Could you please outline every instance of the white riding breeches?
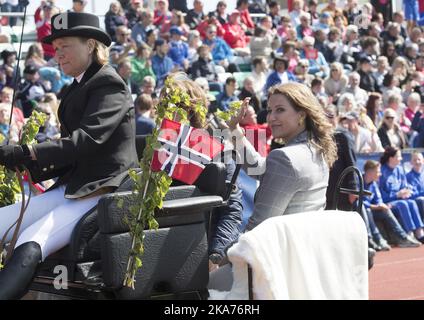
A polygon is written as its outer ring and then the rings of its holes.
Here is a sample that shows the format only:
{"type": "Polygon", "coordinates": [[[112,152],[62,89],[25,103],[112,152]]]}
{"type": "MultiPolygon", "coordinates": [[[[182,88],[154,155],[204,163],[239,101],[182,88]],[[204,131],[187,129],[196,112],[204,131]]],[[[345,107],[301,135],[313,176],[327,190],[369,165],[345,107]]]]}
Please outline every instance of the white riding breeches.
{"type": "MultiPolygon", "coordinates": [[[[32,197],[23,219],[16,247],[26,242],[35,241],[41,246],[43,260],[51,254],[64,247],[70,242],[72,232],[74,228],[83,215],[96,205],[101,195],[83,199],[66,199],[64,196],[66,186],[60,186],[60,187],[37,196],[32,197]]],[[[0,209],[0,240],[9,227],[16,221],[19,216],[21,207],[21,203],[17,203],[0,209]]],[[[15,227],[9,233],[6,242],[11,240],[15,227]]]]}

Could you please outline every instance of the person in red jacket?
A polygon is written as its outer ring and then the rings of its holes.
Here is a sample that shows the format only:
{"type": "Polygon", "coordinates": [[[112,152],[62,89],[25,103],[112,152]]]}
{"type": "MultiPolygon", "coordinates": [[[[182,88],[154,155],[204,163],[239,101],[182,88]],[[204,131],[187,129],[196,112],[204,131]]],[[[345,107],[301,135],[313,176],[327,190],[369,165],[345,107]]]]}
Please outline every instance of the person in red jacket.
{"type": "Polygon", "coordinates": [[[238,0],[237,2],[236,9],[241,12],[240,13],[240,18],[242,25],[244,25],[246,29],[244,30],[250,32],[250,34],[252,34],[255,27],[255,24],[252,19],[248,10],[249,2],[248,0],[238,0]]]}
{"type": "Polygon", "coordinates": [[[202,40],[206,38],[207,34],[207,31],[210,25],[214,25],[216,26],[217,36],[223,38],[225,34],[225,31],[222,25],[219,21],[214,10],[213,12],[209,12],[209,13],[206,19],[205,19],[198,25],[197,29],[199,32],[202,39],[202,40]]]}
{"type": "MultiPolygon", "coordinates": [[[[50,21],[51,17],[55,14],[57,10],[52,1],[41,1],[41,5],[36,10],[34,17],[37,30],[37,40],[40,42],[45,37],[51,34],[51,25],[50,21]]],[[[43,42],[42,46],[44,51],[44,58],[47,60],[51,59],[56,54],[52,46],[53,45],[45,44],[43,42]]]]}
{"type": "Polygon", "coordinates": [[[240,13],[238,10],[234,10],[231,14],[229,19],[229,23],[225,24],[223,27],[225,31],[224,39],[228,44],[236,53],[236,54],[241,56],[245,56],[250,54],[250,50],[247,45],[251,39],[247,36],[246,36],[244,31],[240,24],[240,13]]]}
{"type": "Polygon", "coordinates": [[[154,15],[153,24],[158,27],[159,27],[165,23],[165,22],[170,21],[172,17],[171,13],[168,8],[169,8],[168,0],[157,0],[156,3],[156,8],[154,11],[154,15]]]}

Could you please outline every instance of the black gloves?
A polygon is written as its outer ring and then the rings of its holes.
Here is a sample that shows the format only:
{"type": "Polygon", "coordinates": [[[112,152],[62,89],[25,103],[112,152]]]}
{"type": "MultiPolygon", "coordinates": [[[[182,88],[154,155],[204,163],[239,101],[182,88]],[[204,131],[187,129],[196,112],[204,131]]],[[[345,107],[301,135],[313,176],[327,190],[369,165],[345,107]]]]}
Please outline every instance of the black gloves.
{"type": "Polygon", "coordinates": [[[0,147],[0,165],[4,166],[10,170],[15,170],[15,167],[19,167],[22,165],[26,165],[30,163],[31,159],[31,155],[29,149],[27,145],[17,146],[19,145],[8,145],[0,147]]]}

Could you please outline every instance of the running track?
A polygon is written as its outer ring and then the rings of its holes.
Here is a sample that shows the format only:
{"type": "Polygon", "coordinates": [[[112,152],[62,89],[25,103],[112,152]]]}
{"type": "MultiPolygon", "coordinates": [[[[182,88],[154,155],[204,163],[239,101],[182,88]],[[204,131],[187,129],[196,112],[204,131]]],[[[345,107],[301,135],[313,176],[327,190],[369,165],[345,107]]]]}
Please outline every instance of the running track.
{"type": "Polygon", "coordinates": [[[369,272],[369,296],[370,300],[424,300],[424,246],[417,248],[394,248],[387,252],[376,252],[374,267],[369,272]]]}

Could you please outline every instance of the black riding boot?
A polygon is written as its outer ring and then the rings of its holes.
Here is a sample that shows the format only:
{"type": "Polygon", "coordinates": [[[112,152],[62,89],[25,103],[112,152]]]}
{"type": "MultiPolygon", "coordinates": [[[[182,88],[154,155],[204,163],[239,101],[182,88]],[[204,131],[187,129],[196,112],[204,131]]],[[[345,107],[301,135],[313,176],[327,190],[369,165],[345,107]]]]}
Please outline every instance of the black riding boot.
{"type": "Polygon", "coordinates": [[[14,300],[22,298],[27,293],[28,288],[34,277],[36,269],[42,258],[41,249],[38,243],[34,242],[28,242],[21,245],[15,249],[11,258],[7,262],[3,270],[0,271],[0,300],[14,300]]]}

